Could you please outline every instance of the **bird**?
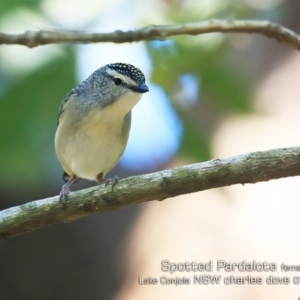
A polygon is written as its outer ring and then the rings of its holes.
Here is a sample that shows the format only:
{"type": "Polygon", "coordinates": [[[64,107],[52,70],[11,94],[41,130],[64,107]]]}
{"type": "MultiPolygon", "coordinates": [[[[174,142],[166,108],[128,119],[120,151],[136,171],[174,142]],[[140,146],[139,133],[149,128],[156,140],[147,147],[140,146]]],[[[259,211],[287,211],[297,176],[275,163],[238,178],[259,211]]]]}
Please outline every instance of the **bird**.
{"type": "Polygon", "coordinates": [[[129,135],[131,123],[131,113],[133,108],[139,101],[144,93],[148,92],[149,89],[145,82],[145,77],[141,70],[130,64],[122,63],[112,63],[103,66],[95,71],[87,78],[70,91],[63,100],[59,108],[58,123],[55,135],[55,151],[58,159],[64,171],[63,178],[66,183],[62,187],[59,197],[60,203],[66,205],[70,191],[70,186],[77,181],[81,179],[91,180],[101,183],[112,184],[112,188],[118,182],[118,177],[105,179],[105,175],[116,165],[123,154],[126,147],[129,135]]]}

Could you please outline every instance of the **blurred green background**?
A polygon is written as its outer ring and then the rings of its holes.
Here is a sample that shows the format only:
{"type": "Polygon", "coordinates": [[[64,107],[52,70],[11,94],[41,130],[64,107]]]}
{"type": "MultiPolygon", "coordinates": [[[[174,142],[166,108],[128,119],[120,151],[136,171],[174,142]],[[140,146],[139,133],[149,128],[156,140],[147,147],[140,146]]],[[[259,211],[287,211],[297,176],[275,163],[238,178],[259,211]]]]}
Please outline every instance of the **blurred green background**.
{"type": "MultiPolygon", "coordinates": [[[[183,161],[191,163],[211,159],[211,141],[222,120],[232,114],[249,114],[253,113],[252,96],[253,90],[267,71],[275,67],[291,50],[273,41],[257,35],[227,34],[211,34],[197,37],[185,36],[172,38],[170,42],[145,42],[148,57],[151,62],[151,73],[147,80],[161,87],[168,97],[183,127],[179,142],[180,146],[176,154],[154,169],[162,169],[183,161]],[[190,75],[197,87],[196,98],[186,106],[183,98],[188,96],[181,76],[190,75]]],[[[0,45],[0,52],[0,205],[2,209],[30,201],[59,194],[62,183],[62,171],[54,152],[54,138],[58,109],[61,101],[70,89],[78,83],[78,46],[49,45],[30,49],[20,46],[0,45]]],[[[122,282],[122,263],[118,259],[127,235],[142,206],[89,217],[69,225],[59,225],[39,230],[30,234],[17,237],[0,244],[0,299],[111,299],[122,282]]],[[[199,21],[211,18],[240,18],[267,20],[276,22],[295,30],[299,29],[299,1],[263,0],[259,1],[217,0],[210,1],[158,0],[142,4],[137,1],[85,1],[17,0],[11,1],[5,0],[0,2],[0,31],[18,33],[30,29],[71,29],[94,31],[94,24],[104,15],[114,19],[114,10],[121,7],[134,11],[133,28],[154,24],[166,24],[199,21]]],[[[136,173],[118,165],[114,172],[123,177],[136,173]]],[[[77,189],[90,185],[84,181],[73,188],[77,189]]],[[[119,26],[117,21],[114,29],[124,29],[119,26]]],[[[138,173],[149,171],[146,167],[138,173]]]]}

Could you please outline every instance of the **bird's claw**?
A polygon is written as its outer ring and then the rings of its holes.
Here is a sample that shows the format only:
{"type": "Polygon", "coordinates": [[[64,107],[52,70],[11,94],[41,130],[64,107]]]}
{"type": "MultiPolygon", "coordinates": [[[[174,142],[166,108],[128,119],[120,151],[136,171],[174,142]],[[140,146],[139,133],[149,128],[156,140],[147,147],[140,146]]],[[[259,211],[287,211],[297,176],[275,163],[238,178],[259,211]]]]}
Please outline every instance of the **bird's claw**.
{"type": "Polygon", "coordinates": [[[118,182],[119,181],[119,177],[115,175],[114,178],[110,178],[106,179],[105,187],[106,187],[110,184],[112,184],[111,190],[113,193],[113,189],[118,182]]]}
{"type": "Polygon", "coordinates": [[[61,191],[59,195],[59,201],[62,205],[66,205],[66,203],[68,199],[68,197],[70,193],[70,189],[69,187],[65,187],[63,186],[61,191]]]}
{"type": "Polygon", "coordinates": [[[71,185],[75,182],[79,180],[81,178],[77,178],[79,177],[73,175],[69,180],[69,181],[62,186],[62,189],[59,196],[59,202],[63,205],[65,206],[68,199],[69,193],[70,195],[70,185],[71,185]]]}

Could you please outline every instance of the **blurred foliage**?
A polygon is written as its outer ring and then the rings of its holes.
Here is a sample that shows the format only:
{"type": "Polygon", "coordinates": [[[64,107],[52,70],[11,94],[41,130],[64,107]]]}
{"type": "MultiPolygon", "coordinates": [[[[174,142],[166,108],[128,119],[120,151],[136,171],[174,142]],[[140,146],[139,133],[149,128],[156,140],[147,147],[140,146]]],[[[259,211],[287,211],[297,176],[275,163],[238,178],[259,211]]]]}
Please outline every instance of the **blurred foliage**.
{"type": "Polygon", "coordinates": [[[230,113],[246,113],[251,111],[251,100],[249,79],[245,74],[240,72],[232,67],[229,61],[224,61],[228,49],[227,44],[222,42],[219,46],[209,49],[205,48],[201,42],[202,37],[176,37],[172,43],[168,42],[148,42],[148,49],[153,65],[151,79],[153,82],[162,86],[176,108],[179,116],[185,125],[182,144],[180,153],[190,157],[197,161],[201,161],[211,158],[209,141],[211,137],[217,121],[223,118],[230,113]],[[177,105],[174,99],[180,90],[179,88],[180,77],[184,74],[191,74],[197,78],[198,84],[201,88],[199,93],[197,103],[188,110],[199,112],[197,114],[193,114],[177,105]],[[209,106],[210,113],[210,118],[198,128],[193,128],[201,116],[202,111],[207,111],[207,106],[209,106]]]}
{"type": "Polygon", "coordinates": [[[13,11],[13,10],[21,8],[25,8],[35,10],[39,10],[39,4],[43,1],[41,0],[26,0],[28,1],[20,0],[8,0],[10,1],[5,0],[4,1],[0,1],[0,16],[13,11]]]}
{"type": "Polygon", "coordinates": [[[30,73],[24,78],[17,82],[0,95],[0,109],[1,113],[0,124],[0,128],[5,128],[0,133],[0,163],[2,170],[5,170],[1,179],[1,184],[5,185],[17,180],[20,181],[19,187],[40,181],[41,173],[45,181],[50,178],[49,165],[51,165],[51,159],[44,161],[49,155],[54,157],[54,146],[53,141],[56,128],[56,120],[52,117],[58,114],[58,108],[67,91],[75,85],[75,57],[73,51],[66,49],[64,56],[53,60],[30,73]]]}

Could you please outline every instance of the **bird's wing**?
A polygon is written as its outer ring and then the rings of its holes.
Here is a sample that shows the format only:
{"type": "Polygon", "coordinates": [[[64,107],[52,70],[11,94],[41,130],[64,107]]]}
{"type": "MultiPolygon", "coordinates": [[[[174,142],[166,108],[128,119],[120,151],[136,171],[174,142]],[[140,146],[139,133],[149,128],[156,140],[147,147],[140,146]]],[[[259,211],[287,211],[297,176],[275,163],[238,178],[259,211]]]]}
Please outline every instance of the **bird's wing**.
{"type": "Polygon", "coordinates": [[[57,126],[59,125],[59,121],[62,114],[66,105],[66,104],[71,97],[76,93],[74,90],[71,90],[67,95],[62,101],[60,106],[59,111],[57,122],[57,126]]]}

